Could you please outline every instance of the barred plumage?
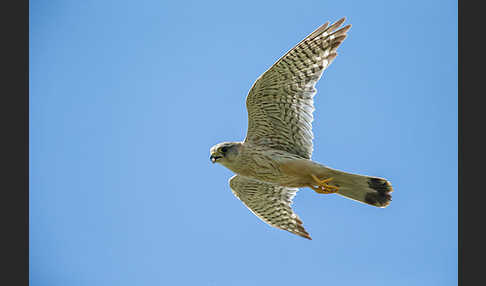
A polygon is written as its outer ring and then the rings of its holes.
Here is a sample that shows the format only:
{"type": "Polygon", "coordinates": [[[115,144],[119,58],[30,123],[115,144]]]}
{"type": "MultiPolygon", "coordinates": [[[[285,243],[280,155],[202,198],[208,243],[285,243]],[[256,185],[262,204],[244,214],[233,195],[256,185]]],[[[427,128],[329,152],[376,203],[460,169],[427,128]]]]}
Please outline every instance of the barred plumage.
{"type": "Polygon", "coordinates": [[[337,54],[336,50],[346,37],[346,33],[351,24],[335,31],[346,19],[343,18],[327,28],[328,23],[321,26],[283,56],[268,70],[257,79],[247,96],[246,103],[248,111],[248,133],[245,141],[251,142],[257,145],[262,145],[296,154],[304,158],[310,159],[313,151],[313,140],[312,126],[314,106],[313,99],[316,92],[315,85],[321,77],[323,72],[332,62],[337,54]]]}
{"type": "Polygon", "coordinates": [[[287,188],[253,179],[244,176],[236,175],[229,180],[231,189],[236,197],[238,197],[248,208],[252,212],[262,220],[270,225],[293,233],[306,238],[311,239],[309,235],[302,226],[302,222],[291,208],[292,200],[298,190],[297,188],[287,188]]]}
{"type": "Polygon", "coordinates": [[[338,28],[344,23],[345,17],[330,26],[326,23],[313,32],[283,56],[255,81],[246,99],[246,104],[248,111],[248,132],[244,142],[225,142],[213,146],[210,151],[212,161],[220,163],[237,174],[228,181],[233,193],[257,216],[268,224],[306,238],[311,239],[298,216],[291,209],[292,199],[300,187],[309,187],[320,193],[336,193],[356,201],[379,207],[385,207],[391,202],[392,186],[386,179],[347,173],[327,167],[311,160],[313,149],[313,137],[312,126],[314,106],[313,98],[316,93],[315,85],[321,77],[323,72],[333,61],[337,54],[336,50],[344,40],[351,25],[338,28]]]}

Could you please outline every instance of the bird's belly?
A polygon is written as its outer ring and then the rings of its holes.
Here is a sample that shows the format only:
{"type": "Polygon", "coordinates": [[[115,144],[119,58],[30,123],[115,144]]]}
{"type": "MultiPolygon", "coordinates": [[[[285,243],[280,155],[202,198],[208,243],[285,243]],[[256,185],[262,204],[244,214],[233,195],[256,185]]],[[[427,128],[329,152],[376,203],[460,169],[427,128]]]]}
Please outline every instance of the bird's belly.
{"type": "Polygon", "coordinates": [[[279,185],[289,187],[302,187],[306,185],[305,181],[301,180],[301,178],[296,177],[292,176],[288,176],[284,174],[280,174],[279,176],[264,176],[258,175],[257,179],[267,182],[273,183],[279,185]]]}
{"type": "Polygon", "coordinates": [[[251,177],[255,179],[288,187],[298,188],[301,187],[305,187],[309,185],[310,181],[309,173],[306,167],[301,163],[295,163],[295,161],[268,160],[265,164],[258,164],[258,167],[250,168],[246,168],[237,173],[246,176],[251,177]]]}
{"type": "Polygon", "coordinates": [[[276,184],[282,186],[296,188],[309,186],[307,180],[304,180],[301,178],[293,176],[290,176],[283,174],[276,175],[272,174],[271,175],[267,174],[258,173],[256,174],[248,175],[248,176],[258,180],[270,183],[276,184]]]}

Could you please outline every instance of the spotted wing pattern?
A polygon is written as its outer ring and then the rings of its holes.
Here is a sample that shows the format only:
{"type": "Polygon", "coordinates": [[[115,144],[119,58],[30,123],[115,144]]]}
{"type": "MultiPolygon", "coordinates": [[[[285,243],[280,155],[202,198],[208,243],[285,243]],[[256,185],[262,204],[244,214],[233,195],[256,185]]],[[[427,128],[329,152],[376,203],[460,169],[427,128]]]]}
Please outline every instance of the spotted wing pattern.
{"type": "Polygon", "coordinates": [[[302,221],[298,217],[291,208],[292,200],[298,190],[297,188],[288,188],[260,181],[239,175],[234,175],[229,181],[230,187],[235,196],[239,198],[248,208],[253,213],[265,222],[272,226],[285,230],[308,239],[312,239],[302,225],[302,221]]]}
{"type": "Polygon", "coordinates": [[[336,31],[345,20],[345,17],[328,27],[328,23],[321,26],[288,52],[256,80],[247,97],[246,102],[248,113],[248,130],[245,142],[250,142],[255,144],[289,152],[310,160],[313,149],[313,140],[312,126],[314,106],[313,99],[316,92],[315,85],[322,75],[323,71],[328,67],[337,55],[336,50],[346,37],[346,32],[352,25],[348,25],[336,31]]]}

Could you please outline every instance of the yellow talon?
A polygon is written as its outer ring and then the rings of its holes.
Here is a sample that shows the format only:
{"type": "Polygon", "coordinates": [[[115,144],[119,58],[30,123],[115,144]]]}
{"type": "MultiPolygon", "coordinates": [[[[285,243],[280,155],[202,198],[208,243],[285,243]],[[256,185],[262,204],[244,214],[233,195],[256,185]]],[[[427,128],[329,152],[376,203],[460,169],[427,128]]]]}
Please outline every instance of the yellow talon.
{"type": "Polygon", "coordinates": [[[319,180],[315,175],[311,174],[311,176],[317,184],[319,186],[315,187],[311,185],[309,187],[318,193],[323,194],[330,194],[338,192],[339,188],[338,187],[327,184],[329,182],[334,179],[331,177],[323,180],[319,180]]]}

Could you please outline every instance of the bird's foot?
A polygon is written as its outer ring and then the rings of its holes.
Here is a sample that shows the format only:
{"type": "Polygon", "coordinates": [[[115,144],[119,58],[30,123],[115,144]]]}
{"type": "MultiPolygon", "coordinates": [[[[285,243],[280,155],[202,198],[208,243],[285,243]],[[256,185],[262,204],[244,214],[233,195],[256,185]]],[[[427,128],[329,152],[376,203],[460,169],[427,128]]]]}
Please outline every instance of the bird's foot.
{"type": "Polygon", "coordinates": [[[316,187],[312,185],[308,186],[316,192],[320,194],[330,194],[337,193],[339,189],[338,187],[327,184],[327,183],[334,179],[331,177],[323,180],[319,180],[315,175],[311,174],[311,176],[317,184],[317,187],[316,187]]]}

